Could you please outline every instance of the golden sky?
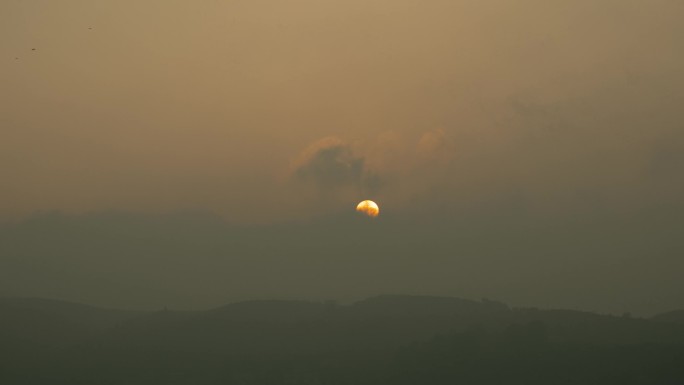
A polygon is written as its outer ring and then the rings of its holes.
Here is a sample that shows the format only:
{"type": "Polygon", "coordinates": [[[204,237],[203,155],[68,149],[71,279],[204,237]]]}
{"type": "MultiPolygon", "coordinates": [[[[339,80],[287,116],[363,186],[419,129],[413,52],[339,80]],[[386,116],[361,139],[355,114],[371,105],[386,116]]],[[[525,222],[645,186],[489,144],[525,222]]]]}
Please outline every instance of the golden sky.
{"type": "Polygon", "coordinates": [[[684,2],[678,0],[81,0],[1,0],[0,5],[0,295],[62,298],[109,306],[205,308],[247,298],[357,298],[388,292],[497,298],[515,305],[551,306],[646,314],[682,307],[684,187],[684,2]],[[373,221],[355,222],[354,207],[364,198],[378,202],[382,214],[373,221]]]}
{"type": "Polygon", "coordinates": [[[106,210],[159,212],[189,209],[209,210],[237,222],[270,222],[354,207],[360,198],[373,198],[396,212],[420,200],[459,209],[496,200],[523,200],[530,210],[550,212],[591,208],[591,204],[616,205],[617,210],[666,202],[680,204],[684,190],[679,171],[683,165],[684,37],[684,6],[678,1],[443,0],[141,1],[6,1],[0,1],[0,218],[22,218],[41,210],[83,213],[106,210]],[[342,171],[352,163],[357,171],[342,171]]]}

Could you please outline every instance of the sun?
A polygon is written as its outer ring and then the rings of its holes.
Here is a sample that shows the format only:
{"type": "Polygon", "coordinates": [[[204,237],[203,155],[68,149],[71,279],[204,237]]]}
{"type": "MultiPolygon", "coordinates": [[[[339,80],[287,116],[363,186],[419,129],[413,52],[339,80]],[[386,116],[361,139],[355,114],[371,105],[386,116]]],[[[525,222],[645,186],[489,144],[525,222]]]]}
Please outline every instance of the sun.
{"type": "Polygon", "coordinates": [[[374,202],[370,200],[365,200],[357,204],[356,211],[364,214],[368,216],[373,218],[378,216],[380,211],[378,205],[374,202]]]}

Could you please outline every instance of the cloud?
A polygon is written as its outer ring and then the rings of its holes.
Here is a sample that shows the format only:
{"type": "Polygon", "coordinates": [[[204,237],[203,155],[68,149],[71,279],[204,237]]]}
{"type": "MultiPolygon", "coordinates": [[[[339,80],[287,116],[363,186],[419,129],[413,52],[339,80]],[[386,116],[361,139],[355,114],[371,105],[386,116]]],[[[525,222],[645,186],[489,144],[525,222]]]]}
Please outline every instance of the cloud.
{"type": "Polygon", "coordinates": [[[401,134],[388,130],[369,140],[348,142],[335,137],[326,137],[311,144],[296,157],[290,168],[290,179],[300,185],[314,186],[320,196],[327,198],[335,197],[340,199],[361,198],[379,199],[399,205],[405,204],[418,194],[428,190],[448,173],[448,166],[454,154],[454,147],[443,129],[423,132],[416,140],[409,140],[401,134]]]}
{"type": "Polygon", "coordinates": [[[304,151],[294,163],[293,172],[293,177],[299,181],[313,184],[322,190],[328,190],[353,186],[361,186],[363,178],[365,160],[363,156],[356,155],[349,144],[337,138],[329,137],[315,142],[304,151]]]}

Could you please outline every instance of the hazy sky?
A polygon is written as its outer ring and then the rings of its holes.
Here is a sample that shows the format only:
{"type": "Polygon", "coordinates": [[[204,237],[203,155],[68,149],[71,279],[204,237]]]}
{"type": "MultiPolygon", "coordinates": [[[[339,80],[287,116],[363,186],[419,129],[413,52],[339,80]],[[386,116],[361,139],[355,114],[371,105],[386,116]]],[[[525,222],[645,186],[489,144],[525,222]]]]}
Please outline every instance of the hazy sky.
{"type": "MultiPolygon", "coordinates": [[[[228,286],[216,285],[210,295],[196,288],[181,305],[207,306],[228,298],[283,295],[305,297],[370,295],[388,291],[495,297],[521,303],[650,311],[684,305],[684,284],[670,272],[684,270],[682,238],[684,205],[684,3],[677,0],[491,0],[387,0],[61,1],[3,0],[0,4],[0,222],[5,222],[3,239],[12,241],[0,258],[24,273],[0,292],[49,296],[52,289],[28,283],[35,269],[16,265],[28,255],[49,260],[44,251],[30,251],[10,231],[21,231],[27,241],[54,231],[21,223],[41,213],[57,211],[85,222],[113,220],[102,212],[129,212],[126,221],[148,223],[173,212],[208,212],[268,244],[287,223],[320,220],[320,248],[355,253],[353,244],[340,248],[325,242],[350,228],[325,227],[367,197],[378,201],[386,221],[376,223],[379,237],[413,238],[421,251],[387,277],[367,277],[359,283],[346,283],[322,260],[309,273],[288,264],[277,288],[265,290],[261,280],[230,287],[234,295],[219,296],[228,286]],[[451,279],[434,275],[459,270],[467,255],[480,255],[451,279]],[[473,267],[495,266],[503,260],[502,271],[491,276],[473,267]],[[336,284],[317,286],[311,276],[340,278],[336,284]],[[293,289],[297,280],[309,282],[304,288],[293,289]],[[592,302],[605,289],[612,293],[592,302]],[[554,255],[540,264],[539,255],[554,255]]],[[[379,275],[391,249],[375,244],[373,258],[348,264],[349,271],[363,270],[366,262],[379,275]]],[[[132,268],[121,275],[143,286],[149,276],[132,268]]],[[[279,250],[285,262],[295,253],[321,254],[321,250],[279,250]]],[[[77,299],[110,304],[125,303],[94,296],[77,299]]],[[[204,265],[189,282],[199,282],[212,265],[204,265]]],[[[92,274],[82,262],[64,270],[92,274]]],[[[173,254],[173,265],[180,269],[188,255],[173,254]]],[[[227,247],[217,254],[259,253],[227,247]]],[[[169,280],[158,285],[189,293],[169,280]]],[[[139,304],[156,306],[171,294],[139,304]]],[[[310,228],[290,237],[304,242],[310,228]]],[[[107,249],[103,244],[88,252],[92,255],[107,249]]],[[[65,291],[60,296],[78,296],[79,290],[65,291]]],[[[183,234],[191,245],[195,230],[183,234]]]]}

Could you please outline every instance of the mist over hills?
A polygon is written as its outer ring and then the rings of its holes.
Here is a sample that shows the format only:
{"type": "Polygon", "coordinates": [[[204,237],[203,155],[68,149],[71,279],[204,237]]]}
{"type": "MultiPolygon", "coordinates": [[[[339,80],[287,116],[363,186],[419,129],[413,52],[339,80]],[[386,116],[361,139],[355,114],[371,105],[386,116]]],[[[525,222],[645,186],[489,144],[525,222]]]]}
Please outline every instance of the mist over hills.
{"type": "Polygon", "coordinates": [[[54,213],[39,215],[27,220],[0,225],[0,295],[61,298],[108,307],[144,310],[168,308],[195,310],[204,309],[225,303],[254,299],[337,299],[347,302],[385,293],[499,298],[517,306],[559,307],[622,314],[650,315],[684,306],[680,293],[684,290],[679,274],[677,227],[655,211],[627,222],[619,218],[581,220],[576,218],[560,225],[522,214],[508,217],[465,212],[444,216],[437,211],[419,220],[409,212],[385,213],[372,223],[345,212],[306,220],[258,225],[238,225],[204,212],[182,212],[155,215],[112,212],[76,216],[54,213]]]}
{"type": "Polygon", "coordinates": [[[267,225],[236,225],[204,212],[160,215],[113,213],[73,216],[52,213],[0,226],[0,329],[0,383],[18,385],[242,384],[249,385],[296,384],[504,384],[684,384],[684,324],[679,297],[679,272],[671,263],[653,264],[671,257],[676,230],[652,215],[642,218],[654,227],[647,233],[623,223],[580,221],[556,227],[528,218],[504,221],[466,214],[456,219],[435,214],[429,221],[414,221],[390,214],[371,222],[346,214],[267,225]],[[413,295],[368,295],[380,293],[437,293],[443,296],[413,295]],[[462,297],[504,299],[475,301],[448,296],[460,291],[462,297]],[[42,298],[66,298],[93,306],[42,298]],[[600,309],[599,313],[565,309],[600,309]],[[523,307],[519,304],[537,304],[540,308],[523,307]]]}
{"type": "Polygon", "coordinates": [[[540,385],[684,385],[684,147],[684,0],[224,0],[220,1],[0,0],[0,385],[384,385],[509,384],[540,385]],[[355,212],[358,203],[373,200],[376,219],[355,212]]]}
{"type": "Polygon", "coordinates": [[[0,300],[0,382],[16,384],[66,383],[73,384],[99,383],[124,384],[189,383],[204,384],[227,383],[258,384],[280,383],[311,384],[420,383],[421,375],[440,383],[468,379],[474,383],[493,383],[513,373],[511,368],[515,366],[516,378],[527,383],[625,383],[646,383],[657,380],[672,381],[684,379],[684,324],[664,321],[660,316],[650,319],[612,316],[578,311],[511,308],[501,302],[464,300],[457,298],[389,295],[370,298],[348,305],[340,305],[332,301],[322,302],[273,300],[240,302],[202,311],[175,311],[135,312],[105,309],[54,300],[6,298],[0,300]],[[612,364],[602,367],[596,360],[612,364]],[[528,370],[537,375],[519,374],[528,370]]]}

